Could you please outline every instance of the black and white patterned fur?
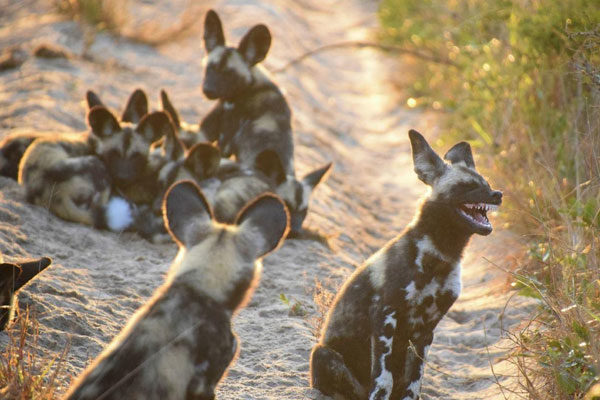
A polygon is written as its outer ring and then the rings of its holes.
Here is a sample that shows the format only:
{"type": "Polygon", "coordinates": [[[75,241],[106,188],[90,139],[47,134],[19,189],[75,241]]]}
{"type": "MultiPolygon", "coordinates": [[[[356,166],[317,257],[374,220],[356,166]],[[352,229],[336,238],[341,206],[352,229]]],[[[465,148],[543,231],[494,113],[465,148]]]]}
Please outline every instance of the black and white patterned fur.
{"type": "Polygon", "coordinates": [[[327,318],[320,341],[313,350],[311,356],[311,385],[325,394],[353,400],[415,399],[419,398],[426,354],[433,339],[435,327],[459,295],[461,288],[461,255],[472,234],[488,235],[493,230],[486,216],[486,210],[493,209],[501,203],[502,192],[492,190],[486,180],[476,172],[470,147],[466,142],[458,143],[445,154],[446,163],[433,151],[421,134],[411,129],[410,134],[415,171],[421,181],[432,187],[410,227],[368,259],[346,282],[336,297],[327,318]]]}
{"type": "Polygon", "coordinates": [[[38,259],[27,260],[23,260],[13,263],[3,263],[1,253],[0,255],[0,331],[4,330],[12,321],[16,304],[16,292],[18,291],[39,273],[51,264],[51,259],[47,257],[43,257],[38,259]]]}
{"type": "Polygon", "coordinates": [[[165,221],[180,250],[162,287],[157,290],[151,300],[136,313],[124,329],[73,385],[66,395],[66,399],[161,399],[214,399],[214,390],[238,351],[238,341],[231,327],[231,316],[248,300],[259,278],[262,258],[280,244],[288,228],[288,216],[282,201],[274,195],[264,195],[251,202],[239,215],[235,225],[226,225],[214,222],[210,208],[198,187],[189,180],[175,184],[167,193],[164,204],[165,221]]]}
{"type": "Polygon", "coordinates": [[[271,36],[267,27],[261,24],[254,26],[241,40],[237,48],[226,46],[221,22],[215,11],[211,10],[206,14],[205,22],[204,41],[207,53],[203,91],[208,98],[219,102],[201,122],[200,128],[205,137],[212,141],[216,140],[224,157],[235,156],[238,162],[249,168],[253,168],[258,155],[265,150],[272,150],[280,157],[287,175],[294,176],[294,151],[291,124],[291,111],[280,90],[257,64],[265,58],[271,43],[271,36]]]}

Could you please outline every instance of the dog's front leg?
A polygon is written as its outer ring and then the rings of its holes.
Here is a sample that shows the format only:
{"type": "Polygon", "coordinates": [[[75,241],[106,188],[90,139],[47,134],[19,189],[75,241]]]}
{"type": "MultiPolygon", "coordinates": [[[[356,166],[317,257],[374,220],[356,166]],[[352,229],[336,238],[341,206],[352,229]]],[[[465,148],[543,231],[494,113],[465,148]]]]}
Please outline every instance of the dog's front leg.
{"type": "Polygon", "coordinates": [[[411,339],[407,346],[405,362],[404,375],[402,380],[405,384],[401,387],[394,387],[392,398],[396,398],[404,400],[414,400],[419,399],[426,358],[429,347],[433,340],[433,333],[429,333],[416,338],[411,339]]]}
{"type": "Polygon", "coordinates": [[[372,382],[369,396],[369,400],[390,400],[394,386],[394,373],[392,369],[393,346],[398,346],[398,343],[394,343],[394,336],[397,324],[396,311],[392,307],[379,305],[375,305],[372,309],[372,319],[373,333],[371,339],[372,352],[371,367],[371,376],[372,382]]]}
{"type": "Polygon", "coordinates": [[[223,105],[219,102],[203,119],[200,124],[200,132],[206,137],[208,141],[213,142],[220,139],[219,138],[222,132],[223,118],[225,111],[223,105]]]}

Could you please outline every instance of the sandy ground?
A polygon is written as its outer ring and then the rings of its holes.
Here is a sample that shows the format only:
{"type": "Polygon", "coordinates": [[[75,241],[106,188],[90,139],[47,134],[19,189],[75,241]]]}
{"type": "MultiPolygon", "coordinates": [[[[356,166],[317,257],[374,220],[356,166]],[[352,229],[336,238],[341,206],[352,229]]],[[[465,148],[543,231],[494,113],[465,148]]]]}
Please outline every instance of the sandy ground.
{"type": "MultiPolygon", "coordinates": [[[[414,127],[430,137],[438,133],[434,119],[396,105],[389,77],[404,74],[392,61],[370,49],[342,49],[316,55],[300,64],[273,74],[273,78],[284,90],[293,111],[297,171],[300,176],[329,161],[335,161],[334,173],[314,193],[305,226],[329,238],[329,247],[315,240],[288,240],[280,250],[265,259],[262,280],[250,304],[234,318],[234,327],[241,340],[241,353],[217,391],[220,399],[317,399],[321,396],[308,388],[308,362],[310,350],[316,341],[315,325],[321,315],[313,299],[316,285],[333,292],[359,263],[401,231],[410,220],[426,188],[414,176],[406,130],[414,127]],[[295,313],[279,298],[282,293],[305,314],[295,313]]],[[[46,60],[30,56],[20,68],[0,73],[0,137],[15,131],[66,132],[86,130],[84,92],[93,88],[107,105],[120,112],[130,92],[139,87],[148,92],[153,110],[158,107],[158,90],[165,88],[186,122],[197,122],[212,105],[201,94],[201,63],[204,52],[200,33],[158,49],[105,35],[90,36],[77,25],[50,14],[46,1],[0,1],[0,48],[19,44],[29,53],[42,42],[64,48],[70,55],[69,59],[46,60]]],[[[30,306],[40,321],[40,351],[54,353],[70,345],[63,376],[64,386],[94,358],[160,283],[176,252],[175,244],[152,245],[132,233],[117,235],[62,221],[42,208],[25,203],[23,189],[9,179],[0,178],[0,250],[9,261],[19,257],[48,255],[55,263],[19,294],[21,307],[30,306]]],[[[518,245],[511,234],[498,229],[489,238],[474,237],[463,264],[463,293],[436,330],[423,385],[423,399],[481,399],[512,398],[498,387],[497,381],[510,386],[513,372],[503,357],[511,344],[502,338],[501,331],[523,320],[528,312],[522,299],[513,299],[505,309],[510,293],[504,293],[506,276],[483,257],[507,268],[518,245]]],[[[376,22],[376,4],[368,1],[316,0],[288,1],[228,0],[204,2],[198,16],[200,25],[205,10],[212,6],[222,15],[227,39],[235,44],[252,24],[267,23],[275,39],[264,66],[277,71],[293,58],[317,46],[340,41],[371,39],[376,22]]],[[[166,26],[176,24],[185,6],[184,1],[130,2],[133,11],[127,26],[133,33],[143,18],[162,22],[166,26]]],[[[7,342],[6,333],[0,333],[0,347],[7,342]]]]}

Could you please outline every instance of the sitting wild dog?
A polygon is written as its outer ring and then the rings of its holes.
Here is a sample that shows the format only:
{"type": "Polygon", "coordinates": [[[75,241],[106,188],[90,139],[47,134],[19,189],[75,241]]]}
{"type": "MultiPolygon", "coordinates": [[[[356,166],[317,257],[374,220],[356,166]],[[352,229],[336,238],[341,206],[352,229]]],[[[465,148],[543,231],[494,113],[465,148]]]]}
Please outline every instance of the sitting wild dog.
{"type": "Polygon", "coordinates": [[[250,199],[261,193],[270,192],[275,193],[283,199],[290,214],[290,236],[297,236],[302,230],[302,225],[307,214],[310,196],[317,185],[326,179],[332,167],[332,162],[308,174],[300,181],[287,179],[281,162],[276,153],[268,150],[257,156],[257,163],[253,171],[245,170],[239,174],[231,176],[224,180],[216,193],[214,200],[215,215],[218,221],[231,222],[244,204],[250,199]]]}
{"type": "MultiPolygon", "coordinates": [[[[31,143],[37,138],[47,136],[47,133],[25,133],[23,132],[9,135],[0,141],[0,175],[9,177],[15,180],[18,178],[18,170],[21,158],[31,143]]],[[[137,123],[143,115],[147,114],[147,100],[144,92],[138,89],[131,96],[123,113],[122,121],[137,123]]],[[[86,99],[88,106],[88,110],[97,105],[103,105],[101,101],[93,91],[86,92],[86,99]]]]}
{"type": "Polygon", "coordinates": [[[264,195],[252,201],[242,210],[233,226],[214,222],[209,205],[196,185],[189,181],[176,183],[167,193],[164,203],[165,223],[180,249],[163,286],[157,289],[152,299],[135,314],[124,329],[98,358],[82,374],[67,393],[66,399],[161,399],[214,399],[214,390],[239,350],[238,341],[231,327],[231,317],[249,298],[259,278],[261,258],[278,247],[286,233],[288,221],[287,213],[281,200],[272,195],[264,195]]]}
{"type": "Polygon", "coordinates": [[[208,141],[201,131],[198,124],[189,124],[181,120],[178,113],[172,104],[167,95],[166,91],[162,90],[160,93],[162,109],[168,114],[172,121],[177,133],[177,135],[187,150],[195,145],[195,144],[208,141]]]}
{"type": "Polygon", "coordinates": [[[461,271],[460,262],[463,250],[473,234],[488,235],[493,231],[486,214],[487,210],[494,209],[501,203],[502,193],[491,189],[489,184],[476,171],[470,147],[466,142],[457,143],[444,157],[450,164],[445,163],[431,148],[421,134],[411,129],[409,133],[415,170],[420,180],[431,187],[431,193],[424,201],[414,221],[401,235],[391,241],[375,254],[349,278],[336,297],[326,320],[321,339],[311,353],[311,370],[312,386],[330,396],[340,395],[346,399],[417,399],[420,393],[425,357],[433,339],[434,329],[461,292],[461,271]]]}
{"type": "Polygon", "coordinates": [[[16,293],[19,290],[40,272],[51,264],[51,259],[47,257],[43,257],[39,259],[33,260],[20,261],[15,263],[3,263],[1,253],[0,255],[0,331],[4,330],[12,321],[15,307],[16,293]]]}
{"type": "Polygon", "coordinates": [[[146,172],[149,143],[159,137],[170,122],[164,113],[154,113],[144,116],[136,127],[127,125],[122,127],[108,110],[101,106],[94,106],[88,114],[88,120],[91,130],[88,134],[66,134],[37,139],[26,151],[21,162],[18,180],[25,188],[28,202],[44,207],[48,207],[51,212],[66,220],[85,224],[101,228],[106,227],[117,231],[126,228],[133,219],[131,207],[122,199],[118,198],[109,199],[114,188],[127,192],[128,186],[142,178],[146,172]]]}
{"type": "Polygon", "coordinates": [[[209,141],[217,141],[223,157],[234,155],[239,163],[253,169],[258,155],[267,149],[276,153],[282,162],[286,176],[294,177],[294,151],[291,127],[291,112],[285,99],[278,88],[256,64],[265,58],[271,43],[271,36],[267,27],[261,24],[253,27],[242,39],[237,48],[226,46],[221,22],[215,11],[211,10],[206,14],[205,23],[204,40],[207,56],[203,86],[203,92],[210,100],[219,99],[218,103],[201,122],[200,129],[209,141]]]}

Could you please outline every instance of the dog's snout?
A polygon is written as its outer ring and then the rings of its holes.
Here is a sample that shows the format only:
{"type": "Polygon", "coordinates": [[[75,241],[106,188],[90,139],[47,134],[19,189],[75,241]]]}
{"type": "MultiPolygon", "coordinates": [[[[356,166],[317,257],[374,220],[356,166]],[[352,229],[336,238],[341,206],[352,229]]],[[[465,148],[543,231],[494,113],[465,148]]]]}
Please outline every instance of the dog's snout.
{"type": "Polygon", "coordinates": [[[497,191],[497,190],[492,192],[492,196],[493,200],[498,202],[499,204],[502,200],[503,195],[501,191],[497,191]]]}

